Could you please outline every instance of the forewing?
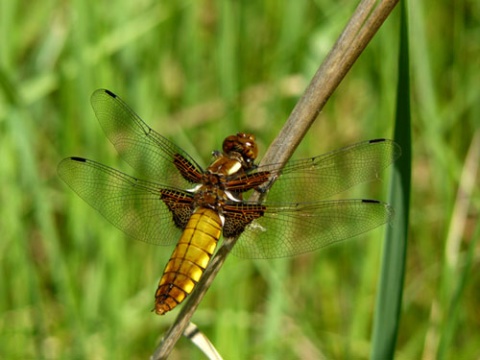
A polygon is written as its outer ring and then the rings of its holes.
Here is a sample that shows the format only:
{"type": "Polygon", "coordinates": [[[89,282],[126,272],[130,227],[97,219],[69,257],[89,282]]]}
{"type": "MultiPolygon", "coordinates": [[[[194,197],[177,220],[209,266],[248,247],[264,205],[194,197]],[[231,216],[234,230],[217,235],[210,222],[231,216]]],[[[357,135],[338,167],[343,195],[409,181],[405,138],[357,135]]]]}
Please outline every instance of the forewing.
{"type": "Polygon", "coordinates": [[[174,159],[184,158],[196,173],[202,173],[201,167],[187,153],[170,141],[153,130],[127,105],[116,95],[105,89],[99,89],[92,94],[91,103],[95,113],[106,135],[115,147],[120,156],[143,176],[147,179],[180,188],[187,188],[191,185],[174,164],[174,159]]]}
{"type": "Polygon", "coordinates": [[[357,184],[378,178],[381,172],[400,156],[401,152],[400,147],[395,142],[385,139],[376,139],[355,144],[320,156],[288,162],[282,170],[276,169],[270,165],[259,167],[257,171],[269,170],[274,174],[281,174],[268,193],[267,198],[269,202],[285,203],[318,201],[339,193],[357,184]]]}
{"type": "Polygon", "coordinates": [[[58,167],[58,174],[80,197],[97,210],[109,221],[128,235],[138,240],[157,245],[171,245],[177,241],[181,233],[180,227],[175,225],[174,217],[172,211],[172,200],[175,196],[180,200],[175,210],[178,218],[183,213],[187,219],[190,215],[191,194],[172,188],[166,188],[154,183],[140,180],[122,173],[116,170],[91,160],[73,157],[62,160],[58,167]]]}
{"type": "Polygon", "coordinates": [[[372,200],[343,200],[339,201],[329,201],[291,205],[269,205],[265,207],[264,215],[250,223],[240,237],[232,251],[235,255],[245,258],[275,258],[293,256],[319,249],[366,232],[390,221],[393,215],[393,210],[388,204],[372,200]]]}

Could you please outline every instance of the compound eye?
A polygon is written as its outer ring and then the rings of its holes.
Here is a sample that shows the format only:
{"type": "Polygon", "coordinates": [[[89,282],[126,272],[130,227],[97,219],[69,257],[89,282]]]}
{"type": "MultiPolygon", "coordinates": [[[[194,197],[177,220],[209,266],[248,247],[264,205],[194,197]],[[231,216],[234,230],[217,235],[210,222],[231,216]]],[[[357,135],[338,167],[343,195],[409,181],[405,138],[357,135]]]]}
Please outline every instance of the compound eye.
{"type": "Polygon", "coordinates": [[[232,152],[236,152],[240,154],[246,163],[252,163],[256,158],[258,154],[258,149],[255,141],[255,137],[253,134],[241,133],[236,133],[238,134],[229,136],[224,140],[223,145],[223,151],[227,154],[232,152]]]}
{"type": "Polygon", "coordinates": [[[223,146],[223,151],[225,154],[229,154],[234,151],[238,151],[238,137],[235,135],[230,135],[224,139],[223,146]]]}

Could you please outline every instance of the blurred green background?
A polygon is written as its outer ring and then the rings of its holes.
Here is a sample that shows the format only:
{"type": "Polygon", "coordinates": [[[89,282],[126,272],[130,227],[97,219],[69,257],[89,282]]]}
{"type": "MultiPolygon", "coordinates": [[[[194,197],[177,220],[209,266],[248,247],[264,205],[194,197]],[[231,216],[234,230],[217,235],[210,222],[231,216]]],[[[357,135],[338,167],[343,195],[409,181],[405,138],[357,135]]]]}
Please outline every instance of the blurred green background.
{"type": "MultiPolygon", "coordinates": [[[[226,136],[241,130],[256,133],[262,154],[284,123],[294,105],[356,6],[354,1],[305,0],[285,2],[194,1],[162,2],[143,0],[136,2],[50,1],[32,2],[11,0],[0,2],[0,359],[146,359],[176,316],[175,312],[160,318],[151,312],[156,285],[172,249],[147,245],[127,238],[79,198],[56,176],[56,166],[63,157],[75,155],[91,158],[134,175],[129,166],[119,160],[95,118],[88,100],[96,88],[107,88],[122,97],[151,127],[174,141],[205,165],[226,136]]],[[[412,83],[413,149],[413,174],[411,223],[401,324],[396,353],[397,359],[479,358],[480,283],[478,246],[480,197],[477,172],[480,136],[480,4],[474,0],[454,1],[411,1],[409,15],[412,83]]],[[[229,258],[193,319],[226,359],[269,359],[368,358],[384,227],[329,249],[290,259],[253,261],[229,258]]],[[[294,157],[312,156],[369,138],[392,137],[396,84],[399,9],[395,10],[326,106],[294,157]]],[[[362,187],[348,196],[387,199],[388,171],[381,181],[362,187]]],[[[204,358],[193,345],[182,338],[171,358],[204,358]]]]}

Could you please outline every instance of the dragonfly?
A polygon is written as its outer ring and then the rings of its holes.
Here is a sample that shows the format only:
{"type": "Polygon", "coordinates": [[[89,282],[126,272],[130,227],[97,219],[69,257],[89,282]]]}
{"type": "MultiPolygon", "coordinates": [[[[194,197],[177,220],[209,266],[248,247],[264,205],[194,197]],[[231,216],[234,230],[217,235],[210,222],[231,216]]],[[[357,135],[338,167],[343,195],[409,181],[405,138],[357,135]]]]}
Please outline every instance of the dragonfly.
{"type": "Polygon", "coordinates": [[[140,176],[134,177],[92,160],[79,157],[67,157],[58,164],[58,175],[78,195],[114,225],[130,237],[150,244],[175,247],[162,275],[155,293],[155,313],[162,315],[174,309],[194,290],[217,247],[220,237],[239,237],[231,253],[242,258],[275,258],[293,256],[319,249],[366,232],[392,220],[393,212],[391,205],[377,200],[363,199],[325,200],[357,184],[373,180],[401,154],[400,146],[389,139],[377,139],[365,141],[315,157],[290,161],[284,167],[279,164],[256,165],[258,150],[254,134],[242,133],[228,136],[223,140],[222,151],[213,151],[211,164],[205,170],[186,152],[169,140],[152,129],[119,97],[109,90],[99,89],[94,92],[91,98],[92,107],[104,132],[119,154],[140,176]],[[262,194],[263,202],[249,201],[248,196],[256,190],[262,194]],[[270,189],[271,178],[277,179],[270,189]]]}

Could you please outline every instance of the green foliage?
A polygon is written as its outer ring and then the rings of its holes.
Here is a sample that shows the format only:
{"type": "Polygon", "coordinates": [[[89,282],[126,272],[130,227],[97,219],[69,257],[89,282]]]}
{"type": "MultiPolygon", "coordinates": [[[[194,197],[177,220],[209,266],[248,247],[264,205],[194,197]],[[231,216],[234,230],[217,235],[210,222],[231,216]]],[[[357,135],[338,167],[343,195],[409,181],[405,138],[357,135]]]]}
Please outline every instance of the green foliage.
{"type": "MultiPolygon", "coordinates": [[[[133,174],[132,170],[118,158],[94,116],[88,100],[95,88],[108,88],[122,97],[151,127],[170,138],[205,165],[226,135],[240,131],[255,132],[262,152],[275,137],[299,96],[352,13],[356,2],[296,1],[235,2],[231,1],[127,2],[54,1],[30,2],[16,0],[0,2],[0,284],[0,358],[90,359],[95,358],[147,359],[176,314],[159,317],[151,313],[156,284],[172,249],[131,241],[69,190],[57,177],[56,166],[66,156],[84,156],[133,174]]],[[[409,3],[411,93],[413,122],[411,219],[400,326],[395,351],[396,358],[478,358],[478,271],[479,195],[477,160],[466,162],[468,149],[478,149],[480,73],[479,5],[475,1],[467,0],[454,6],[446,1],[409,3]]],[[[292,259],[251,261],[229,258],[193,319],[226,359],[269,358],[369,358],[380,267],[383,227],[356,239],[316,252],[292,259]]],[[[399,29],[397,8],[328,103],[294,157],[312,156],[366,139],[392,136],[396,107],[399,29]]],[[[377,181],[345,196],[387,200],[388,171],[377,181]]],[[[203,358],[190,342],[181,340],[171,358],[203,358]]]]}
{"type": "Polygon", "coordinates": [[[393,176],[391,182],[389,201],[396,209],[395,225],[387,228],[382,258],[382,264],[380,281],[374,317],[374,324],[372,342],[371,359],[387,359],[394,358],[401,316],[401,310],[407,252],[411,188],[412,156],[410,85],[409,53],[407,15],[406,2],[401,2],[401,8],[400,35],[395,126],[394,139],[402,148],[402,156],[394,166],[393,176]]]}

